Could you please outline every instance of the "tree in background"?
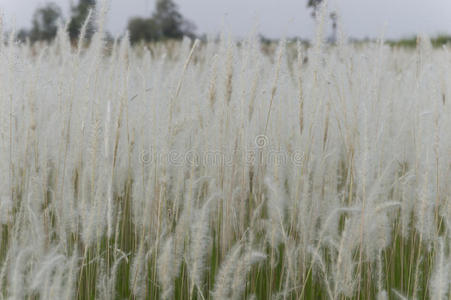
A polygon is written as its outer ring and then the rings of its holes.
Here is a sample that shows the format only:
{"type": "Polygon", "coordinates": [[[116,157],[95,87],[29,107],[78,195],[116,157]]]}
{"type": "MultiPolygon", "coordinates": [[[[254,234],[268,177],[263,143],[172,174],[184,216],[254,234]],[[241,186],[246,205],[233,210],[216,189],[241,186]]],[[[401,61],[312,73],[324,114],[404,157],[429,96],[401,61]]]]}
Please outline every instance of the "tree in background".
{"type": "Polygon", "coordinates": [[[136,17],[131,19],[130,19],[128,23],[128,27],[130,42],[133,44],[143,40],[149,42],[158,39],[159,33],[158,26],[152,18],[144,18],[136,17]]]}
{"type": "Polygon", "coordinates": [[[323,1],[324,0],[308,0],[307,7],[312,9],[312,13],[311,14],[313,18],[316,18],[320,5],[323,1]]]}
{"type": "MultiPolygon", "coordinates": [[[[68,27],[69,36],[72,41],[77,40],[80,34],[81,29],[89,13],[90,9],[94,9],[96,4],[96,0],[79,0],[78,5],[71,7],[71,14],[72,12],[71,20],[68,27]]],[[[91,38],[95,30],[93,22],[92,23],[92,19],[89,24],[86,32],[86,36],[88,39],[91,38]]]]}
{"type": "MultiPolygon", "coordinates": [[[[331,43],[335,43],[337,38],[337,17],[338,17],[336,12],[331,12],[329,16],[331,20],[332,24],[332,34],[329,40],[331,43]]],[[[311,12],[312,17],[316,19],[320,8],[320,6],[323,1],[324,0],[308,0],[307,7],[312,9],[312,14],[311,12]]]]}
{"type": "Polygon", "coordinates": [[[171,0],[158,0],[156,4],[156,8],[152,18],[155,22],[159,28],[161,37],[166,38],[170,38],[177,39],[181,38],[186,35],[190,35],[193,36],[194,34],[195,27],[193,23],[185,19],[178,10],[178,6],[171,0]]]}
{"type": "Polygon", "coordinates": [[[30,39],[32,42],[39,41],[45,41],[49,42],[53,40],[57,34],[58,28],[58,22],[62,21],[62,13],[61,8],[54,3],[49,3],[43,7],[39,8],[34,14],[32,22],[32,28],[30,32],[30,39]]]}
{"type": "Polygon", "coordinates": [[[150,18],[141,18],[137,17],[133,18],[129,21],[127,29],[128,29],[130,36],[130,41],[133,43],[143,40],[147,42],[155,40],[168,39],[179,39],[185,36],[194,37],[195,25],[191,22],[185,19],[178,10],[178,6],[171,0],[158,0],[156,4],[155,11],[150,18]]]}
{"type": "Polygon", "coordinates": [[[44,6],[38,8],[33,15],[32,23],[32,27],[29,31],[25,29],[19,30],[17,37],[20,41],[25,41],[28,37],[32,43],[38,41],[42,41],[51,42],[55,37],[57,33],[58,29],[58,23],[63,21],[62,16],[62,12],[60,7],[54,3],[49,3],[44,6]]]}
{"type": "Polygon", "coordinates": [[[16,37],[18,41],[22,42],[26,42],[26,41],[29,37],[29,31],[25,29],[20,29],[17,34],[16,37]]]}

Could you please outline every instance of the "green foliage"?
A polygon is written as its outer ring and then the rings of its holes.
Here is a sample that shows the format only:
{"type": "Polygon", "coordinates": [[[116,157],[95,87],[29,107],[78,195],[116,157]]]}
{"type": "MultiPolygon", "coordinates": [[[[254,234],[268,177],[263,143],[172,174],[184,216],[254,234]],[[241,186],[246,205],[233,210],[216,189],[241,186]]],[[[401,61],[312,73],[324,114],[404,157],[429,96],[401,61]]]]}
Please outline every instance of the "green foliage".
{"type": "Polygon", "coordinates": [[[431,42],[434,47],[440,47],[444,45],[448,45],[451,44],[451,36],[449,35],[440,35],[436,37],[432,39],[431,38],[431,42]]]}
{"type": "Polygon", "coordinates": [[[16,37],[18,41],[25,42],[29,37],[29,31],[25,29],[20,29],[18,33],[17,32],[17,37],[16,37]]]}
{"type": "Polygon", "coordinates": [[[184,19],[180,13],[176,4],[171,0],[159,0],[156,5],[156,10],[152,17],[159,28],[161,37],[166,38],[173,38],[177,39],[181,38],[185,35],[192,35],[194,30],[194,25],[190,22],[184,19]]]}
{"type": "Polygon", "coordinates": [[[136,17],[129,20],[128,26],[128,30],[130,35],[130,39],[131,43],[135,43],[142,40],[147,41],[151,41],[156,40],[159,36],[158,27],[154,20],[149,18],[144,18],[136,17]]]}
{"type": "Polygon", "coordinates": [[[62,17],[61,9],[54,3],[50,3],[45,6],[37,10],[33,18],[33,27],[31,31],[30,37],[32,41],[43,40],[48,42],[52,40],[56,36],[58,28],[58,21],[60,21],[62,17]]]}
{"type": "MultiPolygon", "coordinates": [[[[78,5],[72,7],[71,11],[72,13],[71,20],[68,27],[69,36],[72,41],[77,40],[79,36],[82,27],[89,13],[90,9],[94,8],[96,4],[96,0],[80,0],[78,5]]],[[[89,40],[91,38],[94,32],[94,25],[92,21],[90,21],[86,32],[86,36],[89,40]]]]}
{"type": "Polygon", "coordinates": [[[20,30],[17,36],[18,40],[25,41],[28,37],[31,42],[41,41],[50,42],[54,39],[57,33],[58,29],[58,24],[62,19],[62,14],[61,10],[59,6],[52,2],[47,4],[44,6],[37,9],[33,16],[32,23],[32,29],[28,31],[24,29],[20,30]]]}
{"type": "Polygon", "coordinates": [[[322,2],[324,0],[308,0],[307,6],[308,8],[312,8],[312,13],[311,13],[313,17],[316,17],[317,12],[319,8],[319,6],[322,2]]]}
{"type": "MultiPolygon", "coordinates": [[[[400,39],[398,40],[391,40],[387,41],[388,44],[394,47],[396,47],[415,48],[417,45],[417,37],[412,36],[414,37],[400,39]]],[[[431,38],[431,42],[432,46],[436,48],[441,47],[445,45],[451,44],[451,36],[442,34],[437,36],[433,38],[431,38]]]]}
{"type": "Polygon", "coordinates": [[[131,19],[128,24],[127,28],[129,32],[131,42],[134,43],[141,41],[150,42],[148,41],[167,39],[180,39],[184,36],[194,37],[195,24],[185,19],[178,10],[178,6],[171,0],[158,0],[156,4],[155,11],[150,18],[142,18],[136,17],[131,19]]]}

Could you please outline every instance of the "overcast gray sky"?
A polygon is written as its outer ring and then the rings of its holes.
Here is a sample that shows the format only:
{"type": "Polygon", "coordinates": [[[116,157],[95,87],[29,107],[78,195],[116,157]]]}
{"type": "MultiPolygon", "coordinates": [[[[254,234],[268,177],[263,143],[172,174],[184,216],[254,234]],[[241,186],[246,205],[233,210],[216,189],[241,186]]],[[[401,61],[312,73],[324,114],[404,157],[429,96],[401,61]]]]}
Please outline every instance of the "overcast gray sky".
{"type": "MultiPolygon", "coordinates": [[[[193,21],[198,27],[197,33],[213,33],[223,30],[237,36],[246,36],[257,25],[258,31],[269,37],[286,37],[299,36],[305,38],[312,38],[314,30],[314,23],[306,6],[307,0],[175,0],[184,16],[193,21]]],[[[440,33],[451,33],[451,0],[329,0],[329,7],[338,10],[341,17],[345,31],[349,36],[358,38],[369,37],[377,37],[383,34],[387,38],[397,38],[422,33],[433,35],[440,33]]],[[[150,14],[156,0],[110,0],[110,10],[108,22],[108,28],[115,35],[120,34],[124,31],[128,19],[132,16],[146,16],[150,14]]],[[[36,7],[49,2],[45,0],[0,0],[0,9],[5,16],[7,24],[11,24],[12,20],[16,19],[16,27],[29,27],[32,14],[36,7]]],[[[52,0],[62,7],[66,18],[69,14],[70,0],[52,0]]]]}

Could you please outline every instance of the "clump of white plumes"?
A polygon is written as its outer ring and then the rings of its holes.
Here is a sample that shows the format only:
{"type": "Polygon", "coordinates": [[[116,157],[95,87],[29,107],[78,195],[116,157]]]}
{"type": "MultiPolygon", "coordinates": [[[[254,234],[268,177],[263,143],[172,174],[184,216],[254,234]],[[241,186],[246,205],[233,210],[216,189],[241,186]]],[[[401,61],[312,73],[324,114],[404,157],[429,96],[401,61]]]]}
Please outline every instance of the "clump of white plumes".
{"type": "Polygon", "coordinates": [[[0,298],[88,299],[93,298],[235,298],[306,298],[320,296],[333,299],[372,296],[384,299],[392,297],[445,299],[449,297],[451,220],[451,191],[449,168],[451,161],[451,52],[448,47],[435,49],[425,35],[419,38],[416,50],[390,47],[381,40],[356,46],[341,39],[337,45],[325,43],[327,5],[321,7],[316,38],[310,46],[286,40],[275,43],[261,43],[256,35],[238,43],[231,37],[201,41],[169,41],[132,46],[127,35],[110,44],[104,38],[106,0],[85,21],[78,41],[70,41],[63,26],[53,44],[14,43],[14,35],[0,36],[0,298]],[[99,28],[89,44],[85,42],[91,23],[99,28]]]}
{"type": "Polygon", "coordinates": [[[214,203],[212,202],[220,195],[213,195],[204,203],[202,208],[197,212],[194,213],[194,219],[191,233],[190,256],[190,266],[193,285],[192,289],[197,288],[202,294],[204,273],[206,268],[211,239],[210,234],[210,220],[211,208],[214,203]]]}
{"type": "Polygon", "coordinates": [[[175,256],[174,253],[175,249],[173,237],[169,236],[164,243],[158,261],[159,281],[162,287],[162,292],[161,299],[170,299],[173,297],[174,289],[174,281],[176,276],[178,272],[174,267],[175,256]]]}
{"type": "Polygon", "coordinates": [[[434,271],[431,278],[430,287],[430,295],[431,299],[439,299],[439,300],[448,298],[448,292],[450,288],[451,282],[450,274],[451,264],[451,260],[445,254],[445,245],[442,237],[438,242],[438,247],[435,259],[435,264],[434,271]]]}
{"type": "Polygon", "coordinates": [[[243,245],[240,243],[235,245],[231,248],[218,273],[216,282],[213,294],[216,299],[242,299],[242,294],[246,285],[246,277],[252,265],[266,259],[266,255],[257,251],[248,250],[243,252],[243,245]]]}

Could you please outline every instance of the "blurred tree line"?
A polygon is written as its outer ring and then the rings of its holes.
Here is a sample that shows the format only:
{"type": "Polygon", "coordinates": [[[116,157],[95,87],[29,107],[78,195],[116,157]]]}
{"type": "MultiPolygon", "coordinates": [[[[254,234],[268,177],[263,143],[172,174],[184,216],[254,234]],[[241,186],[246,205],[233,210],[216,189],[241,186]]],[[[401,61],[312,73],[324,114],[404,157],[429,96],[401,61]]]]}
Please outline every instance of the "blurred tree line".
{"type": "Polygon", "coordinates": [[[170,0],[157,0],[155,10],[150,18],[146,18],[136,17],[129,20],[127,28],[128,28],[131,43],[135,43],[141,41],[147,42],[152,41],[166,39],[179,39],[185,36],[194,37],[195,26],[192,22],[185,19],[178,10],[177,4],[170,0]]]}
{"type": "MultiPolygon", "coordinates": [[[[154,11],[150,17],[136,17],[129,19],[127,27],[131,43],[158,41],[168,39],[179,39],[184,36],[195,37],[195,32],[196,26],[190,21],[184,18],[180,12],[176,3],[172,0],[157,0],[154,11]]],[[[32,22],[32,26],[30,30],[23,29],[19,31],[17,36],[19,40],[23,41],[30,40],[31,44],[39,41],[50,42],[55,38],[60,24],[65,22],[61,9],[57,4],[50,2],[38,8],[33,15],[32,22]]],[[[70,18],[67,29],[71,41],[75,43],[78,39],[81,28],[86,20],[91,9],[95,9],[96,5],[96,0],[79,0],[78,4],[72,5],[70,12],[70,18]]],[[[387,41],[388,44],[395,47],[416,47],[416,37],[403,39],[387,41]]],[[[311,15],[316,20],[323,0],[307,0],[307,6],[311,11],[311,15]]],[[[331,44],[335,43],[337,36],[337,14],[333,11],[329,16],[332,22],[332,36],[328,39],[331,44]]],[[[431,40],[434,47],[439,47],[446,44],[451,44],[451,36],[441,35],[431,40]]],[[[95,31],[94,18],[89,21],[86,33],[87,41],[91,38],[95,31]]],[[[265,44],[276,42],[261,36],[260,39],[265,44]]],[[[351,40],[351,42],[360,43],[364,41],[351,40]]],[[[107,37],[112,37],[108,33],[107,37]]]]}
{"type": "MultiPolygon", "coordinates": [[[[173,0],[157,0],[154,12],[149,18],[135,17],[129,20],[127,28],[129,33],[131,43],[136,43],[142,41],[147,42],[168,39],[179,39],[184,36],[195,37],[195,25],[182,16],[173,0]]],[[[65,22],[61,9],[57,4],[50,2],[38,8],[33,15],[31,30],[23,29],[18,32],[18,39],[22,41],[29,39],[32,44],[39,41],[50,42],[56,37],[59,25],[65,22]]],[[[72,5],[70,19],[67,29],[69,37],[73,42],[77,41],[82,27],[85,22],[90,10],[96,8],[96,0],[79,0],[77,5],[72,5]]],[[[95,31],[95,27],[93,21],[93,17],[89,22],[85,37],[89,40],[95,31]]]]}

